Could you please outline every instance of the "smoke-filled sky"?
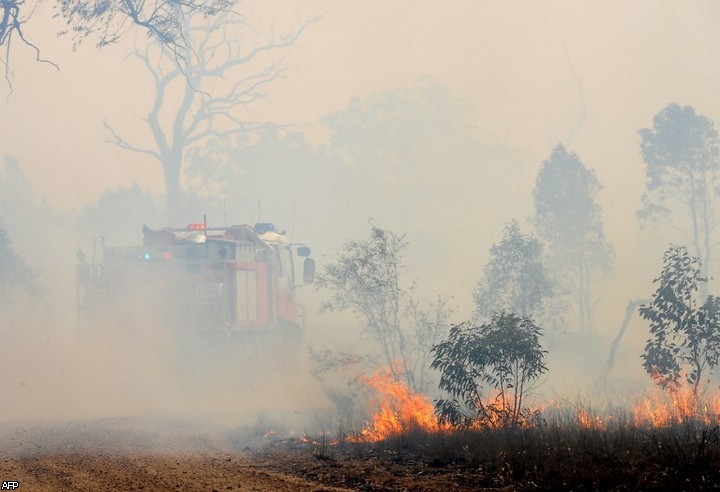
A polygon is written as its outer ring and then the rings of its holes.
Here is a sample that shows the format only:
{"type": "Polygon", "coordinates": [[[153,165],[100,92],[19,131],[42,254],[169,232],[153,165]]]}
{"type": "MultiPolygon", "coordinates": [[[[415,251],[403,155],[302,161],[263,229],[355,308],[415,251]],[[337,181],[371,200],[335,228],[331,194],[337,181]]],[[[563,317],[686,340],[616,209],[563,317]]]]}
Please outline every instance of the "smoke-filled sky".
{"type": "MultiPolygon", "coordinates": [[[[603,187],[599,195],[606,232],[617,253],[614,276],[602,294],[596,327],[607,337],[614,335],[628,300],[645,297],[667,241],[640,231],[635,215],[644,186],[644,168],[639,152],[638,129],[652,126],[653,117],[671,102],[693,106],[697,112],[720,123],[720,3],[709,1],[584,1],[503,2],[477,1],[386,1],[340,2],[331,0],[241,2],[237,9],[259,35],[287,32],[297,23],[317,19],[283,57],[289,69],[269,88],[265,99],[252,108],[256,119],[294,125],[293,130],[306,132],[313,143],[322,144],[329,134],[320,119],[377,94],[399,94],[417,87],[442,87],[463,111],[478,146],[508,154],[479,172],[480,182],[452,188],[462,177],[444,180],[441,175],[466,172],[452,163],[462,160],[462,147],[444,161],[441,154],[409,164],[406,179],[421,183],[438,181],[444,193],[435,204],[420,195],[411,203],[386,202],[388,207],[422,210],[410,224],[389,223],[398,232],[409,232],[414,265],[427,265],[410,271],[430,292],[454,296],[462,315],[471,311],[472,288],[480,276],[491,244],[501,239],[503,224],[515,217],[524,222],[532,213],[532,188],[540,165],[560,141],[594,171],[603,187]]],[[[12,87],[0,83],[0,94],[9,96],[0,106],[0,154],[14,155],[39,196],[60,211],[77,211],[98,200],[104,190],[136,184],[156,195],[163,194],[161,166],[144,155],[125,152],[109,143],[103,120],[141,145],[148,143],[144,124],[153,96],[153,84],[144,68],[127,54],[144,41],[143,34],[128,33],[119,43],[97,51],[90,38],[73,52],[71,39],[55,37],[63,27],[53,16],[52,2],[42,2],[25,28],[26,37],[40,47],[42,56],[61,67],[36,62],[34,51],[15,42],[11,51],[12,87]]],[[[306,223],[326,221],[327,236],[313,238],[315,251],[328,252],[358,229],[342,228],[351,221],[366,228],[371,209],[379,214],[383,204],[369,187],[367,205],[355,203],[352,210],[315,200],[292,217],[299,232],[306,223]]],[[[647,334],[638,330],[628,359],[639,370],[638,348],[647,334]]],[[[35,375],[42,381],[47,371],[44,357],[37,357],[35,375]]],[[[444,148],[440,142],[423,142],[423,149],[444,148]]],[[[438,131],[438,139],[453,137],[453,131],[438,131]]],[[[376,215],[382,227],[390,218],[376,215]]],[[[410,189],[398,196],[413,197],[410,189]]]]}
{"type": "MultiPolygon", "coordinates": [[[[528,150],[538,164],[561,139],[597,172],[609,195],[603,196],[607,213],[616,213],[610,193],[619,198],[642,183],[642,169],[638,153],[636,129],[651,125],[653,115],[670,102],[692,105],[701,113],[719,121],[720,61],[720,6],[714,2],[544,2],[515,4],[469,1],[435,2],[339,2],[317,0],[300,2],[242,2],[238,10],[264,28],[272,20],[280,31],[296,20],[320,17],[287,55],[292,68],[269,92],[267,99],[254,109],[258,117],[314,125],[320,116],[343,108],[354,97],[411,86],[426,76],[447,87],[450,93],[474,106],[478,139],[528,150]]],[[[16,43],[12,54],[13,92],[0,112],[0,150],[16,155],[39,193],[56,207],[75,209],[99,197],[103,189],[133,182],[160,193],[160,167],[140,155],[126,153],[102,141],[108,138],[101,124],[104,119],[129,134],[147,112],[153,86],[137,63],[125,57],[136,41],[131,34],[119,44],[97,51],[91,39],[73,53],[69,39],[54,37],[60,26],[49,20],[52,4],[42,4],[26,28],[27,36],[42,48],[42,56],[59,64],[60,70],[35,62],[32,52],[16,43]]]]}
{"type": "MultiPolygon", "coordinates": [[[[651,126],[654,115],[672,102],[692,106],[701,114],[720,122],[720,6],[715,2],[638,1],[513,3],[468,1],[435,2],[385,1],[345,2],[316,0],[299,2],[241,2],[237,9],[261,38],[272,30],[287,33],[296,23],[318,18],[283,57],[289,69],[268,88],[266,98],[251,109],[258,120],[294,124],[296,130],[307,132],[313,142],[321,143],[328,133],[319,120],[371,95],[403,90],[430,82],[444,88],[465,111],[478,143],[517,156],[487,172],[487,182],[479,184],[477,207],[463,214],[438,202],[438,217],[447,209],[451,218],[417,216],[418,223],[427,219],[439,238],[449,231],[464,233],[474,262],[440,283],[443,291],[461,277],[462,303],[467,302],[490,245],[501,238],[503,224],[515,216],[522,221],[532,214],[532,189],[537,170],[559,141],[578,154],[587,167],[594,169],[603,188],[599,195],[607,235],[618,253],[615,270],[620,279],[632,264],[645,260],[655,270],[666,241],[660,241],[652,255],[638,255],[642,246],[635,214],[644,185],[643,164],[639,154],[638,129],[651,126]]],[[[42,3],[25,29],[27,37],[41,48],[41,56],[58,64],[61,70],[35,61],[34,51],[15,42],[11,56],[12,92],[0,110],[0,152],[15,155],[38,194],[56,209],[76,211],[99,198],[104,190],[135,183],[157,195],[163,192],[160,165],[144,155],[126,152],[109,143],[103,120],[140,145],[148,143],[143,121],[153,97],[153,86],[145,69],[127,53],[144,42],[143,34],[128,33],[118,44],[96,51],[91,37],[74,52],[69,38],[55,37],[62,25],[52,18],[52,3],[42,3]]],[[[448,162],[432,162],[412,167],[412,176],[434,180],[438,174],[459,172],[448,162]]],[[[348,217],[332,217],[332,203],[293,218],[300,225],[325,216],[342,224],[348,217]]],[[[468,189],[448,189],[444,202],[467,200],[468,189]]],[[[631,295],[622,282],[610,292],[621,303],[631,295]]],[[[389,224],[400,232],[418,230],[413,224],[389,224]]],[[[365,225],[369,213],[358,205],[357,220],[365,225]]],[[[332,244],[348,239],[342,231],[332,244]]]]}

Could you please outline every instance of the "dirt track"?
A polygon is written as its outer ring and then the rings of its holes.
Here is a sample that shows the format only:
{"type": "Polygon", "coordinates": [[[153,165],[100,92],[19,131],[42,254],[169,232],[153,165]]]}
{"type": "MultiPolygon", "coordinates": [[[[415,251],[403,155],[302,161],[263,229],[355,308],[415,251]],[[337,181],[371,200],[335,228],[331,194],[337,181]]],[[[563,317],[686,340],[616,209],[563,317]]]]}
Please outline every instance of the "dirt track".
{"type": "Polygon", "coordinates": [[[17,481],[20,485],[19,490],[48,491],[61,490],[84,491],[152,490],[213,491],[291,491],[345,490],[311,483],[306,479],[274,469],[256,451],[264,446],[263,437],[239,431],[220,430],[179,419],[144,418],[140,419],[107,419],[95,421],[48,425],[24,425],[6,426],[0,429],[0,481],[17,481]]]}
{"type": "Polygon", "coordinates": [[[324,445],[296,437],[284,437],[250,428],[221,428],[191,420],[162,417],[118,418],[60,424],[0,425],[0,481],[18,481],[20,491],[109,491],[140,490],[163,491],[336,491],[348,490],[381,491],[407,491],[488,490],[479,486],[482,477],[448,467],[429,467],[418,460],[402,457],[390,450],[378,451],[370,447],[324,445]]]}
{"type": "Polygon", "coordinates": [[[0,477],[4,480],[19,481],[21,491],[112,491],[141,490],[164,491],[168,490],[189,491],[289,491],[349,490],[317,484],[296,476],[271,470],[267,464],[246,454],[202,453],[198,454],[144,455],[124,455],[108,456],[83,454],[30,456],[15,458],[4,458],[0,464],[0,477]]]}

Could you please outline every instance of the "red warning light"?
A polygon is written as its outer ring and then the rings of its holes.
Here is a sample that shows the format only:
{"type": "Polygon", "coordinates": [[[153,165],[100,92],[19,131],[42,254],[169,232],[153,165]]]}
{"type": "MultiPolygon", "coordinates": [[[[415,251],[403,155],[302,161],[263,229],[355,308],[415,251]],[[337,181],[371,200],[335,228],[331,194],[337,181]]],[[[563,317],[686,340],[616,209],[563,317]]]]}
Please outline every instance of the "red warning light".
{"type": "Polygon", "coordinates": [[[205,224],[203,223],[192,223],[187,226],[188,231],[189,230],[205,230],[206,228],[205,224]]]}

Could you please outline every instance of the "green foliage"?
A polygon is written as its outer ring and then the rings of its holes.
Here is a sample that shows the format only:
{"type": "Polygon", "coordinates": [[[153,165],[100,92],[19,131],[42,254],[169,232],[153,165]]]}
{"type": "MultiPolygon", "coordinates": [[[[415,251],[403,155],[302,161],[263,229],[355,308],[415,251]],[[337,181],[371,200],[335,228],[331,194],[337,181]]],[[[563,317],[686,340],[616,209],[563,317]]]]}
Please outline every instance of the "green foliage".
{"type": "Polygon", "coordinates": [[[526,424],[532,413],[523,406],[525,398],[536,386],[538,379],[547,369],[544,361],[545,352],[540,343],[542,329],[536,326],[531,319],[514,314],[500,313],[494,315],[489,323],[478,326],[468,322],[451,327],[448,338],[433,347],[433,360],[431,367],[441,372],[439,387],[449,393],[453,399],[439,399],[434,402],[441,420],[457,426],[469,427],[477,425],[516,427],[526,424]],[[489,399],[485,391],[486,387],[497,391],[497,396],[489,399]]]}
{"type": "Polygon", "coordinates": [[[419,392],[426,389],[428,367],[424,362],[433,344],[437,342],[445,328],[447,319],[452,311],[445,299],[440,298],[434,303],[420,303],[413,296],[413,286],[403,287],[401,277],[404,271],[403,254],[409,244],[405,238],[373,225],[369,239],[362,241],[348,241],[337,255],[335,263],[327,264],[316,277],[316,287],[331,291],[331,298],[321,306],[324,311],[349,310],[362,321],[364,333],[380,345],[384,364],[388,367],[396,380],[404,379],[412,391],[419,392]]]}
{"type": "Polygon", "coordinates": [[[400,312],[401,289],[400,284],[400,274],[405,268],[402,262],[402,255],[408,244],[404,237],[372,225],[370,239],[365,241],[347,241],[342,252],[338,254],[336,263],[326,265],[323,273],[317,275],[316,284],[319,288],[329,288],[332,292],[332,300],[324,303],[322,310],[337,310],[352,309],[368,320],[366,328],[372,332],[382,332],[384,325],[395,322],[400,312]]]}
{"type": "Polygon", "coordinates": [[[647,186],[642,199],[643,207],[638,213],[639,219],[666,224],[675,230],[679,230],[692,246],[695,255],[699,257],[705,272],[709,271],[714,241],[713,233],[720,222],[717,206],[717,192],[720,187],[720,140],[711,120],[699,114],[690,106],[681,107],[676,104],[670,104],[655,116],[652,129],[640,129],[642,156],[646,166],[647,186]]]}
{"type": "Polygon", "coordinates": [[[614,253],[604,234],[600,207],[595,200],[600,186],[593,171],[587,169],[576,154],[569,154],[561,144],[556,147],[548,160],[544,162],[536,180],[534,192],[535,214],[533,221],[538,235],[547,245],[555,282],[561,288],[573,295],[581,329],[591,330],[591,317],[594,302],[590,291],[592,283],[609,274],[614,253]]]}
{"type": "Polygon", "coordinates": [[[669,247],[664,256],[662,273],[655,281],[658,286],[650,303],[640,306],[640,315],[650,322],[650,338],[647,342],[642,356],[644,368],[662,388],[670,389],[679,385],[682,377],[691,385],[697,397],[700,384],[717,367],[720,354],[720,298],[711,295],[704,298],[699,292],[699,284],[707,280],[701,276],[700,259],[690,255],[686,247],[669,247]]]}
{"type": "Polygon", "coordinates": [[[474,297],[477,315],[484,318],[501,311],[514,312],[524,316],[536,318],[547,312],[547,302],[553,295],[553,290],[547,277],[542,261],[543,246],[535,237],[521,232],[517,221],[513,220],[505,229],[504,237],[500,242],[492,246],[489,260],[484,269],[484,275],[476,287],[474,297]]]}

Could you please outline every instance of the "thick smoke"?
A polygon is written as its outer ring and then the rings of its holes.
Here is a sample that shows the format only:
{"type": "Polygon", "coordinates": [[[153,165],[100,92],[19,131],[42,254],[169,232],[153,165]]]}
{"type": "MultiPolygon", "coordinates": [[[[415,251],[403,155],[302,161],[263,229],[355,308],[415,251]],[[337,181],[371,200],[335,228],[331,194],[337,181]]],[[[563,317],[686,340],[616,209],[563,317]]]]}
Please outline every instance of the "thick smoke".
{"type": "MultiPolygon", "coordinates": [[[[9,436],[21,429],[31,429],[14,443],[20,451],[29,452],[43,443],[49,432],[56,432],[80,447],[85,440],[110,449],[115,435],[136,435],[135,439],[119,439],[119,445],[142,448],[193,447],[197,437],[203,447],[239,447],[241,442],[262,443],[262,436],[272,430],[279,435],[302,434],[317,426],[312,414],[322,405],[323,394],[309,374],[303,341],[254,333],[229,339],[181,332],[158,320],[156,305],[112,303],[91,319],[80,320],[76,305],[73,276],[58,278],[59,285],[49,283],[44,295],[36,298],[22,298],[3,306],[3,322],[0,337],[5,353],[0,362],[2,392],[10,396],[1,413],[1,421],[9,436]]],[[[65,264],[76,261],[71,249],[54,249],[55,261],[65,264]]]]}

